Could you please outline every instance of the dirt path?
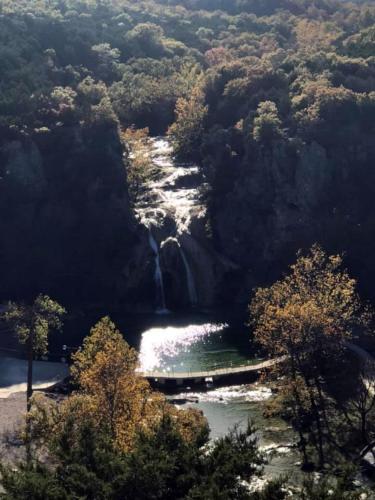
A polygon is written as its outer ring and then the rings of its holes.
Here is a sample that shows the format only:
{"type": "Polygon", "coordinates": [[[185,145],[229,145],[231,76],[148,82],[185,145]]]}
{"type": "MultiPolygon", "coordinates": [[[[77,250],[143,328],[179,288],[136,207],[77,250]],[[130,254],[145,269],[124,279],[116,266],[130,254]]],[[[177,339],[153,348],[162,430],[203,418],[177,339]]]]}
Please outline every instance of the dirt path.
{"type": "Polygon", "coordinates": [[[19,393],[15,393],[6,398],[0,398],[0,460],[4,462],[13,464],[18,462],[24,458],[25,454],[24,446],[18,437],[18,433],[17,431],[22,425],[26,410],[26,392],[21,392],[19,393]]]}

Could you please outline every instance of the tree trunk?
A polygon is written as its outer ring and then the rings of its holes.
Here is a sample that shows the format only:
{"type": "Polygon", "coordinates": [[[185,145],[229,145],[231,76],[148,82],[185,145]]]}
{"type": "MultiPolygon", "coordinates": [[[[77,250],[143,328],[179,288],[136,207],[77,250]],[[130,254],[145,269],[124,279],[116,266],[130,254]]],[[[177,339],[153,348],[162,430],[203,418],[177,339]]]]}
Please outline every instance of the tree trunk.
{"type": "MultiPolygon", "coordinates": [[[[31,328],[27,344],[28,348],[28,363],[27,386],[27,412],[30,412],[31,408],[31,399],[33,392],[32,386],[33,380],[33,337],[34,339],[33,329],[31,328]]],[[[31,423],[28,415],[26,415],[26,461],[30,464],[32,459],[31,450],[31,423]]]]}
{"type": "Polygon", "coordinates": [[[323,432],[321,419],[319,413],[319,409],[316,403],[314,396],[313,396],[310,391],[310,398],[317,429],[318,441],[319,469],[323,469],[325,460],[324,457],[323,433],[323,432]]]}
{"type": "Polygon", "coordinates": [[[28,341],[28,363],[27,386],[27,411],[29,412],[31,408],[31,397],[33,393],[32,385],[33,381],[33,337],[34,337],[32,328],[31,330],[30,328],[30,333],[28,341]]]}
{"type": "Polygon", "coordinates": [[[293,394],[296,405],[296,409],[294,410],[296,415],[296,425],[299,436],[299,442],[301,449],[303,457],[303,464],[305,467],[308,463],[308,459],[306,447],[306,442],[301,425],[301,419],[303,411],[303,406],[300,399],[298,391],[296,388],[296,373],[294,361],[293,357],[291,355],[291,366],[293,385],[293,394]]]}
{"type": "Polygon", "coordinates": [[[314,420],[315,420],[317,433],[317,448],[319,459],[319,469],[323,469],[325,460],[324,453],[323,432],[322,423],[319,410],[319,406],[316,401],[314,393],[314,388],[311,383],[309,379],[304,375],[305,382],[308,392],[311,406],[314,420]]]}
{"type": "Polygon", "coordinates": [[[367,418],[366,411],[364,410],[362,410],[361,415],[361,430],[362,440],[365,445],[368,441],[367,436],[367,418]]]}

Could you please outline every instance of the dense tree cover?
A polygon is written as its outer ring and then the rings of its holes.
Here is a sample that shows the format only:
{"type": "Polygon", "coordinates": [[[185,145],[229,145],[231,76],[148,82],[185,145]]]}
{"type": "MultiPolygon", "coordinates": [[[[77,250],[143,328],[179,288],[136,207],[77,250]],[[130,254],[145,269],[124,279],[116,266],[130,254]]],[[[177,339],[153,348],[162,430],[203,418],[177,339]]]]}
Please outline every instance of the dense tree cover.
{"type": "MultiPolygon", "coordinates": [[[[71,113],[87,120],[88,108],[82,105],[89,95],[83,96],[79,85],[86,79],[86,87],[90,88],[91,105],[96,105],[109,94],[123,123],[140,125],[147,119],[146,125],[160,130],[173,120],[169,112],[178,98],[188,94],[195,82],[199,66],[203,70],[211,66],[225,66],[235,62],[239,73],[253,73],[258,62],[258,80],[271,72],[287,77],[293,69],[293,82],[297,79],[303,68],[309,69],[311,78],[318,69],[306,66],[313,53],[322,49],[332,56],[337,52],[343,57],[356,46],[371,38],[370,28],[374,20],[374,12],[371,6],[356,7],[327,0],[312,3],[299,0],[260,2],[193,2],[183,7],[183,2],[148,2],[112,1],[104,2],[96,1],[78,2],[52,0],[33,2],[3,0],[1,7],[2,70],[4,74],[1,91],[1,117],[3,125],[16,124],[23,126],[46,125],[56,120],[58,112],[71,113]],[[166,116],[158,125],[158,116],[152,114],[153,107],[166,116]],[[63,99],[73,99],[78,89],[78,100],[67,104],[63,99]],[[251,3],[264,10],[253,13],[251,3]],[[64,106],[57,111],[59,99],[64,106]],[[193,11],[194,4],[203,11],[193,11]],[[59,95],[53,89],[61,88],[59,95]],[[48,116],[47,106],[53,114],[48,116]]],[[[371,74],[371,61],[367,61],[369,76],[364,69],[360,78],[366,80],[371,74]]],[[[271,88],[271,80],[267,86],[261,86],[265,93],[271,88]]],[[[224,85],[237,78],[229,76],[224,85]]],[[[318,72],[324,73],[325,68],[321,65],[318,72]]],[[[240,80],[230,84],[240,86],[240,80]]]]}
{"type": "Polygon", "coordinates": [[[363,488],[354,488],[351,471],[343,469],[337,478],[329,476],[317,481],[308,479],[297,487],[286,484],[286,478],[263,481],[265,458],[258,448],[256,431],[250,423],[244,432],[235,427],[225,436],[209,443],[207,422],[201,413],[195,410],[177,409],[166,401],[165,397],[152,391],[146,381],[137,375],[137,353],[127,345],[119,331],[109,318],[105,317],[94,326],[73,358],[71,370],[74,392],[62,398],[51,398],[39,393],[33,396],[32,407],[26,419],[29,423],[32,447],[28,462],[10,466],[0,463],[1,498],[18,500],[65,499],[110,500],[114,499],[145,500],[172,500],[176,499],[197,500],[242,500],[325,499],[332,498],[354,500],[365,498],[363,488]]]}
{"type": "Polygon", "coordinates": [[[283,499],[286,494],[282,487],[282,481],[269,483],[262,491],[251,493],[245,481],[261,476],[264,460],[258,449],[254,430],[250,427],[245,433],[235,430],[208,446],[207,422],[201,413],[193,409],[181,410],[168,403],[163,396],[152,391],[147,382],[136,373],[137,353],[128,346],[110,318],[103,318],[92,330],[73,359],[72,372],[77,391],[58,404],[43,396],[35,396],[28,418],[32,430],[34,459],[16,468],[1,467],[1,483],[5,491],[1,497],[11,499],[69,499],[73,498],[92,499],[212,499],[283,499]]]}
{"type": "MultiPolygon", "coordinates": [[[[241,2],[240,8],[249,12],[222,34],[223,42],[205,52],[207,65],[205,91],[208,108],[201,144],[201,162],[212,187],[209,198],[210,227],[216,246],[248,272],[245,285],[243,271],[234,279],[238,287],[244,286],[244,295],[256,284],[277,278],[298,248],[308,247],[316,240],[334,251],[347,250],[350,264],[367,293],[373,294],[371,249],[373,240],[373,175],[374,151],[372,138],[374,131],[374,53],[371,49],[371,34],[374,22],[374,5],[355,6],[330,2],[310,2],[303,14],[299,9],[304,2],[275,2],[268,18],[254,15],[256,2],[241,2]]],[[[262,2],[266,11],[273,2],[262,2]]]]}
{"type": "Polygon", "coordinates": [[[150,129],[151,134],[164,133],[169,127],[179,155],[200,160],[211,188],[208,199],[210,231],[215,247],[239,264],[241,271],[235,285],[245,291],[235,298],[243,300],[250,287],[265,278],[267,269],[273,279],[298,248],[319,241],[336,251],[349,250],[349,260],[369,292],[374,271],[369,255],[373,244],[373,146],[375,78],[373,43],[375,12],[373,4],[318,0],[218,1],[204,0],[143,1],[3,0],[0,6],[0,64],[2,75],[0,86],[0,204],[3,215],[0,228],[4,236],[0,250],[1,265],[8,270],[3,280],[1,296],[33,294],[42,290],[61,299],[97,301],[104,296],[114,299],[129,296],[121,274],[138,240],[128,201],[128,190],[118,126],[150,129]],[[46,258],[53,252],[57,256],[53,263],[46,258]],[[65,241],[76,241],[74,250],[65,241]],[[34,249],[26,255],[25,246],[34,249]]]}
{"type": "Polygon", "coordinates": [[[337,386],[342,386],[347,362],[347,347],[353,336],[353,332],[370,325],[372,314],[361,302],[356,291],[356,283],[342,267],[342,258],[338,255],[328,255],[316,244],[307,255],[299,255],[295,264],[291,266],[289,274],[269,287],[258,289],[250,305],[250,313],[256,339],[271,354],[281,360],[276,366],[277,375],[284,375],[281,382],[283,403],[288,409],[289,416],[300,434],[299,442],[305,466],[316,458],[319,468],[343,458],[354,464],[359,464],[361,449],[373,442],[375,429],[374,411],[375,399],[372,375],[373,366],[365,365],[358,378],[355,369],[351,370],[352,382],[345,383],[344,398],[337,394],[337,386]]]}
{"type": "Polygon", "coordinates": [[[72,449],[64,438],[70,439],[68,427],[65,434],[55,441],[54,456],[58,463],[55,471],[41,464],[13,470],[2,467],[2,484],[6,492],[1,497],[8,499],[26,500],[48,499],[58,500],[77,498],[97,500],[128,499],[146,500],[203,499],[232,500],[246,499],[253,500],[284,499],[286,495],[282,488],[282,482],[271,482],[259,492],[250,493],[245,485],[240,483],[240,479],[249,480],[260,475],[258,468],[263,464],[254,439],[248,433],[234,432],[214,443],[209,451],[194,444],[187,444],[176,430],[172,421],[165,417],[151,435],[140,433],[132,451],[121,453],[112,446],[105,432],[94,430],[90,422],[84,422],[76,436],[77,442],[72,449]]]}

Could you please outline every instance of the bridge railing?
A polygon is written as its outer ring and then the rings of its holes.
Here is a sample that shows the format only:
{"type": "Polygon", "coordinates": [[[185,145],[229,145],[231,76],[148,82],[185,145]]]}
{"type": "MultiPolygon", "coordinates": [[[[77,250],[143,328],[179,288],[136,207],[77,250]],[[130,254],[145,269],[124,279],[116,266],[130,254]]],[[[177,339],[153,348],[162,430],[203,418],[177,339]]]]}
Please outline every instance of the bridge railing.
{"type": "Polygon", "coordinates": [[[247,363],[237,364],[230,363],[230,366],[222,367],[216,367],[212,369],[198,371],[190,369],[183,371],[176,369],[172,366],[169,370],[159,371],[161,370],[143,371],[138,372],[142,375],[147,378],[183,379],[184,378],[202,378],[216,376],[233,374],[246,372],[257,371],[271,366],[277,362],[277,360],[265,360],[258,363],[246,364],[247,363]]]}

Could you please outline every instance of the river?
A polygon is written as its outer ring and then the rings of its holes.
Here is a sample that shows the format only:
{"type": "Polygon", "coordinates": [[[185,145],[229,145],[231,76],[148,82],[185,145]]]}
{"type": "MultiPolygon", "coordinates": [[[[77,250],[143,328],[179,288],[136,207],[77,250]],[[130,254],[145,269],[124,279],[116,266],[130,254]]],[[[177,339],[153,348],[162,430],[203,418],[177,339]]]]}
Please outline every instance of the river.
{"type": "MultiPolygon", "coordinates": [[[[137,340],[142,370],[183,371],[212,369],[217,367],[232,366],[259,360],[250,341],[249,330],[240,322],[230,318],[226,321],[221,317],[218,321],[219,314],[188,314],[172,314],[161,317],[155,317],[153,325],[144,329],[137,340]]],[[[263,414],[264,406],[273,394],[267,385],[259,383],[222,387],[213,387],[201,392],[188,390],[168,396],[176,405],[180,399],[179,407],[192,407],[200,409],[208,420],[211,432],[211,440],[224,435],[236,425],[245,429],[250,419],[256,428],[260,446],[264,451],[269,461],[265,468],[267,477],[276,477],[287,474],[294,483],[299,481],[301,473],[298,467],[300,457],[295,445],[297,436],[287,423],[277,418],[264,418],[263,414]]]]}
{"type": "MultiPolygon", "coordinates": [[[[192,311],[204,310],[214,305],[216,288],[231,268],[231,263],[214,249],[205,231],[206,223],[206,208],[202,194],[205,190],[205,180],[196,164],[179,164],[173,156],[173,150],[168,138],[158,137],[145,140],[142,152],[154,166],[153,171],[157,173],[144,185],[144,192],[136,205],[136,216],[148,231],[150,248],[154,258],[154,280],[155,310],[158,314],[133,337],[133,344],[139,349],[141,370],[146,371],[155,370],[168,372],[209,370],[259,361],[250,340],[250,331],[244,326],[245,318],[238,318],[235,314],[226,312],[167,314],[176,307],[192,311]]],[[[267,468],[267,475],[276,476],[287,473],[291,476],[297,476],[299,456],[295,446],[296,438],[291,428],[284,422],[278,419],[264,419],[263,414],[264,405],[273,395],[266,385],[256,384],[213,388],[199,393],[188,390],[184,393],[168,396],[182,407],[192,406],[203,411],[209,422],[212,440],[223,435],[236,425],[245,428],[250,419],[258,430],[259,443],[271,460],[267,468]]]]}
{"type": "MultiPolygon", "coordinates": [[[[204,181],[197,166],[177,164],[174,160],[170,143],[164,137],[147,140],[144,153],[149,155],[157,173],[145,187],[144,195],[139,199],[136,209],[136,215],[149,233],[150,258],[154,288],[154,313],[142,316],[132,316],[118,311],[110,315],[129,343],[138,349],[140,354],[140,366],[141,370],[189,371],[204,370],[259,361],[250,339],[250,333],[244,325],[245,319],[232,312],[219,311],[211,308],[211,313],[198,311],[208,310],[215,302],[215,288],[231,265],[210,246],[205,235],[205,207],[201,197],[204,181]],[[170,313],[177,309],[186,311],[182,313],[170,313]]],[[[299,455],[294,445],[296,438],[291,428],[284,422],[278,419],[264,419],[263,414],[264,406],[272,395],[268,387],[259,383],[249,385],[214,387],[202,392],[187,390],[182,394],[168,396],[181,406],[193,406],[202,410],[209,422],[212,440],[223,435],[235,425],[246,427],[249,419],[255,424],[259,438],[259,443],[270,459],[266,469],[268,477],[287,473],[296,478],[300,473],[298,467],[299,455]]],[[[0,363],[0,389],[4,393],[23,389],[26,378],[26,362],[1,358],[0,363]]],[[[64,343],[74,349],[93,324],[108,311],[82,318],[82,324],[77,320],[64,331],[64,343]]],[[[66,373],[64,364],[36,363],[35,381],[38,385],[50,382],[66,373]]],[[[51,350],[60,352],[62,342],[54,335],[51,339],[51,350]]]]}
{"type": "MultiPolygon", "coordinates": [[[[0,398],[7,398],[10,394],[20,392],[26,391],[27,385],[27,360],[16,358],[8,356],[4,356],[0,358],[0,398]]],[[[40,389],[48,387],[65,378],[69,373],[68,365],[60,362],[35,361],[33,367],[33,383],[34,389],[40,389]]]]}
{"type": "MultiPolygon", "coordinates": [[[[207,307],[212,299],[216,273],[224,272],[229,265],[224,259],[209,252],[205,241],[196,241],[201,232],[192,233],[192,226],[197,227],[197,221],[204,219],[205,209],[199,192],[203,182],[196,166],[175,164],[169,142],[162,138],[150,139],[148,146],[153,165],[159,168],[159,175],[149,182],[145,194],[139,201],[136,211],[139,220],[149,232],[150,255],[153,259],[153,273],[155,304],[153,313],[142,315],[129,315],[117,310],[110,315],[124,335],[128,343],[139,350],[141,371],[198,371],[259,362],[260,358],[251,342],[250,331],[245,325],[245,319],[235,313],[207,307]],[[178,265],[170,266],[171,256],[179,261],[178,265]],[[176,302],[182,312],[171,313],[176,302]],[[178,301],[175,294],[182,294],[178,301]],[[166,273],[170,278],[165,281],[166,273]],[[174,303],[171,308],[171,297],[174,303]]],[[[272,396],[270,388],[262,382],[224,387],[211,387],[204,391],[197,392],[187,388],[183,392],[167,396],[180,407],[192,407],[200,409],[207,418],[213,440],[225,434],[236,425],[245,428],[250,420],[255,426],[260,446],[269,460],[265,468],[267,478],[288,475],[291,481],[297,483],[301,482],[300,458],[296,445],[296,434],[286,422],[278,418],[264,418],[265,406],[272,396]]],[[[18,359],[3,357],[0,361],[0,397],[5,397],[10,393],[26,389],[26,362],[18,359]]],[[[98,319],[109,312],[103,311],[74,321],[64,332],[64,342],[74,350],[98,319]]],[[[42,387],[64,377],[67,373],[67,366],[60,363],[36,362],[34,376],[36,386],[42,387]]],[[[53,338],[51,346],[57,352],[61,352],[61,340],[53,338]]]]}

